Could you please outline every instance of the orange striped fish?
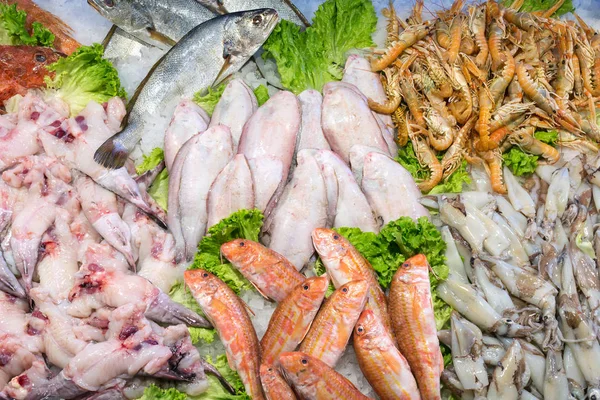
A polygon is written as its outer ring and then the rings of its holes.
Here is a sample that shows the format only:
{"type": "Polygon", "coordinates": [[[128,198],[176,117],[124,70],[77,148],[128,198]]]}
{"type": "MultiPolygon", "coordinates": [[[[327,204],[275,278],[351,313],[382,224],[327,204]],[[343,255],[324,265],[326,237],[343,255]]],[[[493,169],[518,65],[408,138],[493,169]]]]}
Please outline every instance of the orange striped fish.
{"type": "Polygon", "coordinates": [[[354,330],[353,344],[359,365],[361,370],[381,400],[419,400],[420,396],[415,379],[405,358],[396,347],[393,340],[386,331],[382,323],[371,310],[366,310],[361,314],[354,330]]]}
{"type": "Polygon", "coordinates": [[[328,274],[337,288],[350,281],[355,280],[364,279],[370,284],[368,299],[365,308],[373,310],[377,316],[381,318],[390,336],[394,337],[388,312],[386,298],[384,293],[377,280],[374,270],[370,264],[343,236],[331,229],[319,228],[312,232],[313,243],[325,266],[328,274]]]}
{"type": "Polygon", "coordinates": [[[359,280],[349,282],[337,289],[328,299],[317,315],[306,337],[300,347],[299,351],[319,359],[329,366],[333,368],[341,356],[346,347],[356,323],[365,305],[369,286],[366,280],[359,280]]]}
{"type": "Polygon", "coordinates": [[[253,285],[263,296],[274,300],[278,302],[282,301],[296,286],[304,281],[306,277],[296,270],[295,266],[283,256],[268,248],[254,241],[243,239],[237,239],[221,245],[221,252],[240,272],[244,277],[250,281],[253,285]]]}
{"type": "Polygon", "coordinates": [[[291,388],[275,367],[263,364],[260,368],[260,375],[262,384],[267,400],[296,400],[297,398],[295,394],[291,388]]]}
{"type": "Polygon", "coordinates": [[[260,349],[258,339],[245,305],[241,300],[225,283],[215,276],[204,270],[198,269],[185,271],[184,280],[198,304],[216,329],[225,348],[229,366],[238,372],[247,392],[253,400],[265,400],[259,373],[260,361],[260,349]]]}
{"type": "Polygon", "coordinates": [[[281,354],[279,358],[279,363],[284,375],[303,399],[308,400],[366,400],[370,398],[362,394],[350,381],[318,359],[307,355],[301,352],[290,352],[281,354]]]}
{"type": "Polygon", "coordinates": [[[440,390],[440,377],[444,367],[437,334],[430,288],[430,284],[428,272],[429,266],[425,255],[419,254],[405,261],[395,274],[392,280],[389,297],[390,312],[393,327],[400,351],[407,359],[417,383],[423,400],[436,400],[441,399],[440,390]]]}
{"type": "Polygon", "coordinates": [[[283,352],[294,350],[304,338],[309,329],[312,322],[315,317],[324,298],[328,284],[328,277],[312,277],[295,287],[292,291],[276,308],[270,320],[266,331],[260,343],[262,351],[262,360],[264,364],[271,365],[276,362],[279,355],[283,352]]]}

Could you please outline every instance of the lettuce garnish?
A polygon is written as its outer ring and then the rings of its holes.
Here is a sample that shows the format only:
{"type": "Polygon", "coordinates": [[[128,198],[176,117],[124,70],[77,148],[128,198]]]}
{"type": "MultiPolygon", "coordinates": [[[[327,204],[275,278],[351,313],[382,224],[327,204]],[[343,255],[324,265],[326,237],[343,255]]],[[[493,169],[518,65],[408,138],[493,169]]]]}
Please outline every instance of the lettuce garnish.
{"type": "Polygon", "coordinates": [[[59,97],[69,105],[71,116],[77,115],[91,100],[101,104],[116,96],[126,98],[126,93],[120,82],[117,70],[113,66],[111,62],[103,58],[104,47],[98,43],[91,46],[82,46],[69,56],[61,59],[47,67],[48,71],[56,73],[54,79],[46,75],[45,80],[47,87],[46,95],[59,97]]]}
{"type": "Polygon", "coordinates": [[[308,88],[320,90],[327,82],[341,80],[343,68],[346,58],[346,54],[350,49],[369,47],[374,45],[371,36],[376,29],[377,17],[372,2],[368,0],[326,0],[316,11],[312,21],[312,26],[303,31],[297,25],[285,20],[280,21],[263,46],[264,50],[263,58],[272,58],[276,61],[282,84],[286,88],[297,94],[308,88]]]}
{"type": "Polygon", "coordinates": [[[31,34],[27,31],[26,24],[27,13],[22,10],[18,10],[16,4],[8,5],[0,1],[0,44],[7,45],[26,45],[52,47],[55,39],[55,35],[51,31],[46,28],[39,22],[33,22],[31,29],[31,34]]]}
{"type": "MultiPolygon", "coordinates": [[[[513,146],[508,151],[503,154],[503,159],[505,164],[512,172],[515,176],[520,176],[533,173],[537,167],[539,156],[529,154],[525,152],[517,146],[513,146]]],[[[535,131],[534,137],[544,143],[554,146],[558,143],[558,131],[535,131]]]]}
{"type": "MultiPolygon", "coordinates": [[[[550,9],[556,2],[556,0],[525,0],[519,11],[524,12],[544,11],[550,9]]],[[[565,0],[561,7],[552,15],[555,17],[559,17],[575,10],[572,0],[565,0]]],[[[512,4],[515,0],[503,0],[502,3],[503,5],[508,6],[512,4]]]]}
{"type": "Polygon", "coordinates": [[[235,239],[241,238],[258,241],[258,236],[262,226],[264,217],[260,210],[255,209],[251,210],[239,210],[210,228],[199,244],[198,251],[192,264],[189,269],[203,269],[212,273],[221,279],[233,290],[238,294],[244,289],[251,289],[252,285],[232,265],[222,258],[220,251],[221,245],[235,239]]]}
{"type": "MultiPolygon", "coordinates": [[[[158,175],[148,190],[148,194],[165,210],[167,210],[169,174],[165,167],[158,175]]],[[[158,166],[164,159],[164,151],[160,148],[154,148],[150,154],[144,155],[142,163],[136,166],[136,171],[138,175],[140,175],[158,166]]]]}

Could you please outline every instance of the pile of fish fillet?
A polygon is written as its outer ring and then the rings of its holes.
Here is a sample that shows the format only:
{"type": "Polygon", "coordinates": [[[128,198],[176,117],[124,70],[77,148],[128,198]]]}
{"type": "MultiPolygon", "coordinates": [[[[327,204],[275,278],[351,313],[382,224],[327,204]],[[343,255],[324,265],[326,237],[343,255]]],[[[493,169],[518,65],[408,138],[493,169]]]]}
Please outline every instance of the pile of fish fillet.
{"type": "Polygon", "coordinates": [[[251,398],[367,398],[333,369],[351,339],[362,371],[380,398],[441,398],[440,382],[458,398],[533,399],[599,398],[600,378],[600,283],[595,258],[600,249],[600,235],[595,228],[600,201],[599,156],[563,148],[557,164],[539,166],[535,174],[523,180],[504,170],[508,196],[494,195],[485,171],[472,167],[473,187],[459,195],[422,196],[409,172],[391,158],[397,153],[391,120],[370,110],[367,99],[385,96],[379,77],[360,56],[350,56],[341,82],[328,83],[321,94],[310,89],[297,96],[282,90],[260,107],[248,86],[238,78],[229,82],[211,117],[193,102],[182,98],[165,133],[165,163],[139,177],[131,163],[111,171],[92,161],[96,148],[120,129],[126,108],[118,97],[102,105],[91,102],[77,117],[68,118],[68,109],[56,100],[46,103],[32,91],[19,102],[17,112],[0,116],[0,290],[0,398],[83,398],[101,393],[118,398],[136,398],[147,383],[167,379],[190,397],[204,392],[208,385],[205,373],[217,374],[192,345],[187,327],[215,327],[251,398]],[[368,262],[332,227],[356,227],[372,233],[401,216],[430,218],[441,227],[451,276],[437,288],[439,296],[455,309],[449,330],[435,331],[426,259],[420,254],[406,261],[396,273],[388,296],[382,291],[368,262]],[[209,321],[170,299],[166,293],[181,279],[208,228],[239,209],[259,209],[266,215],[260,244],[240,239],[223,245],[222,252],[263,295],[279,303],[260,344],[244,303],[218,278],[200,269],[185,272],[185,281],[209,321]],[[170,172],[168,212],[160,208],[145,190],[164,166],[170,172]],[[327,276],[306,278],[317,251],[327,270],[327,276]],[[443,368],[440,341],[451,349],[452,365],[443,368]],[[323,305],[325,291],[330,280],[337,289],[323,305]]]}

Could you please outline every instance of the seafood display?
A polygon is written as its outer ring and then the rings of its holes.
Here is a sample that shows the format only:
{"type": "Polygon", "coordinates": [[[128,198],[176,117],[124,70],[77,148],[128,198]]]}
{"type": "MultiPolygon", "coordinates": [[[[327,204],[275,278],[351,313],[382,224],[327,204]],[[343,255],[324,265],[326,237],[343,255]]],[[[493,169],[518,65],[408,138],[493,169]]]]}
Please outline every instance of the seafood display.
{"type": "Polygon", "coordinates": [[[558,151],[537,135],[536,131],[555,131],[559,145],[575,149],[586,147],[597,150],[600,139],[600,131],[596,119],[596,84],[594,71],[600,53],[596,47],[595,32],[581,19],[560,20],[551,16],[563,6],[564,1],[558,1],[546,10],[529,13],[519,11],[524,2],[518,1],[507,7],[495,1],[465,6],[466,1],[456,0],[450,9],[438,11],[434,19],[426,20],[423,15],[423,0],[417,0],[412,13],[406,21],[399,19],[392,5],[385,11],[388,17],[386,49],[375,52],[371,59],[371,70],[382,72],[386,96],[374,92],[367,94],[370,108],[375,112],[391,117],[397,128],[399,145],[411,145],[420,166],[428,172],[417,184],[426,193],[452,175],[464,162],[484,167],[490,177],[494,192],[506,195],[508,191],[503,172],[503,153],[516,146],[526,153],[540,157],[546,164],[555,164],[559,158],[558,151]]]}
{"type": "Polygon", "coordinates": [[[600,399],[600,178],[599,131],[596,120],[599,35],[563,0],[532,11],[530,1],[469,3],[456,0],[449,9],[428,10],[424,2],[417,0],[405,19],[390,2],[381,17],[384,49],[375,48],[378,14],[371,0],[325,0],[314,13],[311,26],[288,0],[209,0],[145,1],[89,0],[89,8],[114,24],[104,45],[80,46],[67,25],[28,0],[0,2],[0,245],[0,399],[154,399],[159,400],[249,398],[259,400],[390,399],[600,399]],[[163,55],[146,74],[133,95],[128,98],[117,67],[135,46],[147,55],[156,47],[163,55]]]}

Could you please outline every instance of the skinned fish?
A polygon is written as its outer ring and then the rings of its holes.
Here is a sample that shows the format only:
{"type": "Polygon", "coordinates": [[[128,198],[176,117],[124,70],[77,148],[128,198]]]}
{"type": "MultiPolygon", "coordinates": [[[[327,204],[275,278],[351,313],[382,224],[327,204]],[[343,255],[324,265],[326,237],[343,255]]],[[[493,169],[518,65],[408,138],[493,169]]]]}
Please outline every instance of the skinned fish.
{"type": "Polygon", "coordinates": [[[263,241],[268,244],[269,248],[284,256],[294,264],[297,270],[301,270],[309,260],[314,251],[311,239],[311,232],[316,228],[326,226],[328,203],[326,187],[317,161],[308,149],[299,152],[297,157],[298,165],[295,169],[292,178],[286,187],[276,207],[266,221],[263,228],[263,241]]]}
{"type": "Polygon", "coordinates": [[[266,218],[270,214],[281,194],[286,184],[293,156],[297,134],[300,128],[300,107],[297,98],[290,92],[280,91],[259,108],[245,124],[238,148],[238,154],[245,155],[251,170],[254,182],[255,194],[255,207],[263,212],[266,218]]]}
{"type": "Polygon", "coordinates": [[[297,151],[307,148],[314,149],[321,149],[330,150],[330,146],[325,137],[321,125],[321,120],[322,96],[318,91],[311,89],[307,89],[298,95],[298,99],[300,103],[302,111],[300,135],[297,145],[297,151]]]}
{"type": "Polygon", "coordinates": [[[219,174],[227,164],[233,155],[233,145],[229,129],[225,126],[216,126],[200,134],[193,137],[187,141],[178,153],[172,168],[169,181],[168,214],[169,227],[176,241],[177,258],[189,261],[193,258],[198,244],[206,231],[208,216],[207,201],[211,187],[219,174]],[[198,165],[204,165],[202,172],[198,173],[198,165]]]}
{"type": "Polygon", "coordinates": [[[171,170],[177,154],[183,145],[193,136],[206,130],[210,122],[210,118],[206,112],[192,101],[184,98],[175,109],[173,116],[165,134],[164,145],[164,153],[165,163],[167,170],[171,170]]]}

